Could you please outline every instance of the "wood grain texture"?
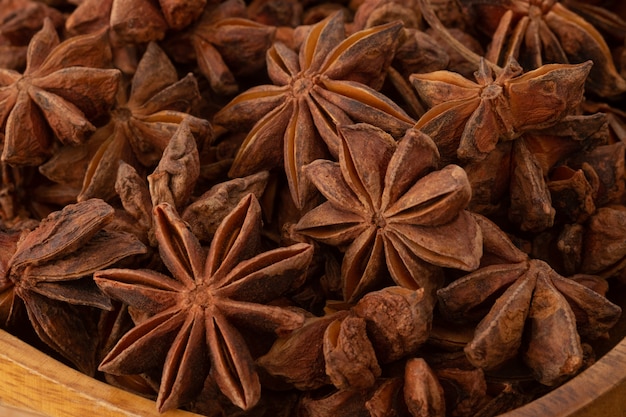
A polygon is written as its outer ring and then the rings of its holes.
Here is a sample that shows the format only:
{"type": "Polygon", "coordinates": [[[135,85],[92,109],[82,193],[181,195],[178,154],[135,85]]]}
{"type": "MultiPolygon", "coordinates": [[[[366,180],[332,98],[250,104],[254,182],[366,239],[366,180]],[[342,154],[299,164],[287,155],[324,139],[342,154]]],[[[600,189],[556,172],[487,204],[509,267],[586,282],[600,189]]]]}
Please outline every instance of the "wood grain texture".
{"type": "Polygon", "coordinates": [[[178,410],[167,412],[162,414],[158,413],[154,402],[103,383],[80,373],[62,364],[5,332],[0,330],[0,403],[9,407],[31,411],[51,417],[83,417],[87,416],[108,417],[193,417],[198,415],[178,410]]]}
{"type": "MultiPolygon", "coordinates": [[[[126,392],[86,376],[60,363],[0,329],[0,415],[4,417],[30,417],[33,413],[19,414],[19,410],[26,410],[47,417],[82,417],[87,416],[110,417],[197,417],[199,415],[178,410],[160,414],[156,410],[154,402],[126,392]]],[[[626,339],[623,340],[591,367],[561,387],[533,402],[501,416],[508,417],[626,417],[626,339]]]]}
{"type": "Polygon", "coordinates": [[[41,414],[11,407],[3,405],[0,401],[0,416],[5,417],[46,417],[41,414]]]}
{"type": "Polygon", "coordinates": [[[501,415],[503,417],[626,417],[626,340],[625,338],[610,351],[589,368],[562,386],[537,400],[515,410],[501,415]]]}

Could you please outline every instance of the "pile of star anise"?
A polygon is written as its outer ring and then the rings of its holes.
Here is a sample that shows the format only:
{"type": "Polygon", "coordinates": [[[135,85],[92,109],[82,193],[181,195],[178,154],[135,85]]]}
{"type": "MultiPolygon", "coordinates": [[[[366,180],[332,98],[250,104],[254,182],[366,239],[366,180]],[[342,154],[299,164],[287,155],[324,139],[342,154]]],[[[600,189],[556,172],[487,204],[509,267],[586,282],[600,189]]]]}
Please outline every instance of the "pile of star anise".
{"type": "Polygon", "coordinates": [[[579,374],[609,348],[625,301],[626,265],[626,2],[611,0],[0,0],[0,326],[87,374],[155,400],[159,411],[180,407],[209,416],[492,416],[519,407],[579,374]]]}

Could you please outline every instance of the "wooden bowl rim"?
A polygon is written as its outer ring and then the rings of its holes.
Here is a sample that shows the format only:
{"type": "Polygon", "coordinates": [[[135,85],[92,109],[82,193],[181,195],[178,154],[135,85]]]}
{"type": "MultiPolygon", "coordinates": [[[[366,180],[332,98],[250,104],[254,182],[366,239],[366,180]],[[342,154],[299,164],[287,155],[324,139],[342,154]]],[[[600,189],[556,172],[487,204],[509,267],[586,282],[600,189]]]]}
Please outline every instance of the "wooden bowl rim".
{"type": "MultiPolygon", "coordinates": [[[[3,381],[0,385],[0,403],[54,417],[82,417],[89,414],[105,417],[126,417],[130,416],[153,417],[196,417],[200,415],[180,410],[174,410],[161,414],[156,409],[154,402],[97,380],[81,373],[61,363],[6,332],[0,329],[0,372],[3,376],[3,381]]],[[[501,415],[501,417],[569,417],[598,416],[596,406],[617,401],[616,407],[625,408],[623,394],[626,389],[626,337],[590,367],[557,389],[521,407],[501,415]],[[593,410],[586,414],[593,404],[593,410]]]]}
{"type": "Polygon", "coordinates": [[[525,405],[500,415],[500,417],[557,417],[626,416],[626,361],[626,338],[624,338],[594,364],[561,386],[541,397],[525,405]],[[617,413],[609,413],[608,410],[615,410],[617,413]]]}

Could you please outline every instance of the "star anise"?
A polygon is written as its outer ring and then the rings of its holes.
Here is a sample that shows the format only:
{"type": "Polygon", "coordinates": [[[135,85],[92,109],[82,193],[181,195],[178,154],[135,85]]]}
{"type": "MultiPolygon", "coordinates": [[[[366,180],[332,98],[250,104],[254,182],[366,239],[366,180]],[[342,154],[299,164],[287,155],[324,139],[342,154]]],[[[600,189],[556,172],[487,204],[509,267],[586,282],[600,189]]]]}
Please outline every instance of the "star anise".
{"type": "Polygon", "coordinates": [[[519,250],[512,250],[514,246],[497,226],[483,218],[479,218],[487,251],[501,260],[483,267],[437,291],[442,312],[450,319],[461,321],[470,320],[477,316],[482,318],[475,331],[473,338],[465,347],[465,352],[470,362],[477,367],[490,370],[498,367],[522,351],[524,361],[533,371],[536,379],[546,385],[553,385],[565,378],[573,375],[583,366],[583,353],[581,337],[592,339],[602,336],[615,324],[621,313],[620,308],[595,291],[570,279],[562,277],[543,261],[529,258],[519,250]],[[523,344],[523,335],[527,331],[528,341],[523,344]],[[482,317],[485,307],[489,312],[482,317]]]}
{"type": "Polygon", "coordinates": [[[168,28],[179,30],[191,24],[202,12],[207,0],[188,0],[183,2],[168,0],[161,0],[157,2],[149,0],[83,0],[69,17],[71,27],[75,28],[80,25],[84,27],[95,24],[108,27],[114,32],[115,38],[126,44],[140,44],[160,40],[164,37],[168,28]]]}
{"type": "Polygon", "coordinates": [[[486,58],[495,63],[504,62],[510,57],[517,58],[526,70],[538,68],[547,63],[581,63],[591,59],[594,63],[586,83],[591,92],[606,97],[613,97],[626,91],[626,81],[617,73],[610,49],[602,36],[595,27],[557,0],[495,0],[487,1],[463,0],[476,14],[476,20],[493,38],[486,58]]]}
{"type": "Polygon", "coordinates": [[[26,63],[26,58],[27,46],[32,36],[41,29],[45,18],[50,18],[54,26],[58,28],[62,27],[65,20],[63,14],[57,10],[42,3],[30,0],[5,0],[2,4],[2,10],[0,10],[0,68],[5,68],[17,70],[22,69],[26,63]]]}
{"type": "Polygon", "coordinates": [[[200,143],[211,139],[212,131],[209,122],[188,114],[192,105],[199,97],[198,87],[194,76],[190,73],[179,81],[176,70],[168,58],[156,43],[149,43],[128,88],[125,84],[120,86],[109,123],[97,130],[86,144],[80,148],[63,148],[52,159],[40,167],[40,171],[53,181],[81,187],[77,200],[82,200],[94,197],[109,199],[115,195],[114,185],[119,160],[123,160],[138,169],[155,166],[170,140],[175,134],[180,124],[185,120],[200,143]]]}
{"type": "Polygon", "coordinates": [[[131,229],[143,241],[154,247],[158,246],[154,237],[154,228],[152,212],[154,207],[161,203],[168,203],[178,210],[182,210],[190,198],[199,175],[200,167],[199,155],[194,137],[189,128],[189,123],[185,120],[180,125],[169,142],[155,170],[147,177],[147,181],[130,165],[120,160],[115,183],[115,189],[125,210],[125,215],[119,214],[120,222],[125,222],[125,228],[131,229]]]}
{"type": "Polygon", "coordinates": [[[471,81],[456,73],[445,71],[438,71],[426,74],[412,74],[411,81],[421,97],[431,109],[418,120],[416,127],[432,137],[446,159],[453,159],[457,156],[463,159],[482,159],[493,150],[498,142],[517,138],[525,131],[543,129],[554,125],[568,115],[572,114],[582,101],[584,89],[584,82],[591,67],[591,62],[575,65],[556,64],[543,66],[538,69],[522,74],[522,68],[511,58],[504,70],[494,79],[491,70],[483,58],[475,75],[477,82],[471,81]]]}
{"type": "Polygon", "coordinates": [[[82,143],[95,128],[91,121],[105,114],[112,104],[118,85],[120,72],[115,69],[102,69],[110,59],[110,49],[104,32],[70,38],[64,42],[60,41],[50,20],[46,19],[42,28],[32,39],[28,48],[26,69],[22,75],[14,70],[0,69],[0,125],[5,125],[5,138],[1,160],[13,164],[38,165],[51,155],[53,138],[58,138],[63,144],[76,145],[82,143]]]}
{"type": "Polygon", "coordinates": [[[348,124],[358,121],[371,123],[400,137],[414,122],[393,102],[375,90],[381,86],[388,66],[393,56],[394,45],[401,28],[401,23],[388,24],[357,32],[345,40],[342,14],[336,13],[313,26],[297,54],[282,43],[276,42],[267,54],[269,76],[276,85],[257,86],[237,96],[215,116],[214,123],[233,129],[241,129],[254,124],[244,141],[236,157],[229,174],[236,177],[283,165],[288,181],[291,195],[298,208],[304,207],[314,190],[310,181],[303,173],[301,167],[312,161],[330,154],[338,156],[340,145],[336,129],[336,124],[348,124]]]}
{"type": "Polygon", "coordinates": [[[96,348],[94,312],[84,306],[106,309],[111,307],[109,299],[99,291],[89,276],[96,271],[109,266],[129,256],[145,253],[145,247],[132,234],[109,231],[104,228],[113,218],[114,212],[112,207],[100,200],[93,199],[74,205],[68,205],[61,211],[53,213],[41,222],[39,226],[30,232],[24,231],[16,242],[16,234],[2,234],[2,276],[0,282],[2,305],[0,319],[3,326],[12,325],[25,307],[29,320],[40,339],[73,363],[83,372],[90,374],[95,372],[96,348]]]}
{"type": "Polygon", "coordinates": [[[339,126],[341,142],[338,163],[320,159],[305,167],[305,173],[328,200],[303,216],[296,227],[299,232],[325,243],[346,249],[341,271],[344,299],[353,301],[375,287],[381,285],[387,270],[397,285],[412,289],[423,287],[429,290],[437,286],[439,270],[433,266],[458,268],[467,271],[477,268],[481,254],[481,233],[473,219],[464,209],[470,200],[471,189],[464,171],[456,165],[449,165],[438,171],[439,154],[433,141],[423,133],[411,128],[398,143],[382,130],[366,124],[339,126]]]}
{"type": "Polygon", "coordinates": [[[598,113],[590,116],[567,116],[555,125],[547,129],[526,132],[512,142],[502,142],[483,160],[469,162],[464,166],[472,187],[473,194],[470,206],[472,211],[487,215],[497,212],[501,208],[505,208],[510,221],[518,225],[521,230],[539,232],[553,225],[557,219],[561,222],[582,206],[567,208],[573,204],[571,191],[566,184],[557,184],[554,180],[563,175],[564,163],[572,163],[568,158],[606,142],[609,139],[605,114],[598,113]],[[560,186],[562,192],[558,196],[560,186]]]}
{"type": "Polygon", "coordinates": [[[196,61],[200,72],[204,75],[209,82],[212,90],[220,95],[231,96],[240,91],[236,76],[248,76],[265,70],[265,55],[274,40],[276,28],[250,20],[245,3],[240,0],[228,0],[206,8],[198,21],[186,31],[172,37],[167,42],[165,47],[175,60],[183,62],[196,61]]]}
{"type": "Polygon", "coordinates": [[[260,398],[260,385],[251,354],[242,335],[236,327],[244,324],[256,329],[284,333],[300,328],[305,317],[298,311],[265,304],[282,295],[286,291],[301,284],[314,249],[308,244],[297,244],[272,250],[256,255],[261,229],[260,206],[252,194],[244,198],[223,221],[215,235],[207,254],[174,209],[167,202],[154,208],[156,235],[162,260],[172,274],[173,279],[153,270],[112,269],[98,272],[94,279],[104,292],[151,316],[125,335],[101,363],[100,370],[116,374],[132,374],[163,366],[162,378],[156,406],[161,411],[176,407],[190,400],[199,393],[209,373],[224,394],[235,404],[244,409],[254,406],[260,398]]]}

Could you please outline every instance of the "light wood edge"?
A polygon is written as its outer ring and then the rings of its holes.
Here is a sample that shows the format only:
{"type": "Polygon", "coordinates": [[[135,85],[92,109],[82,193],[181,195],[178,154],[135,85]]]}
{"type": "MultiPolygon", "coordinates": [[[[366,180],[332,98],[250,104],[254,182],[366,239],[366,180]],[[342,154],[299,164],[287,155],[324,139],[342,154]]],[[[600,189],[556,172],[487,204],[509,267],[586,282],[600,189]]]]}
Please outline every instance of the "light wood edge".
{"type": "Polygon", "coordinates": [[[46,417],[41,414],[16,408],[5,406],[3,402],[0,401],[0,416],[5,417],[46,417]]]}
{"type": "Polygon", "coordinates": [[[158,413],[154,402],[106,384],[72,369],[48,356],[4,331],[0,330],[0,403],[7,406],[36,412],[51,417],[83,417],[87,416],[110,417],[198,417],[198,415],[180,410],[169,411],[162,414],[158,413]]]}
{"type": "MultiPolygon", "coordinates": [[[[199,415],[179,410],[174,410],[161,414],[156,411],[154,402],[111,386],[80,373],[55,360],[4,331],[0,330],[0,404],[19,409],[33,411],[49,417],[82,417],[86,416],[113,417],[199,417],[199,415]]],[[[504,414],[499,417],[592,417],[601,416],[626,417],[626,339],[624,339],[594,365],[578,376],[552,392],[524,406],[504,414]]]]}
{"type": "Polygon", "coordinates": [[[626,417],[626,337],[593,365],[565,384],[542,397],[526,405],[501,415],[500,417],[594,417],[604,416],[617,417],[626,417]]]}

